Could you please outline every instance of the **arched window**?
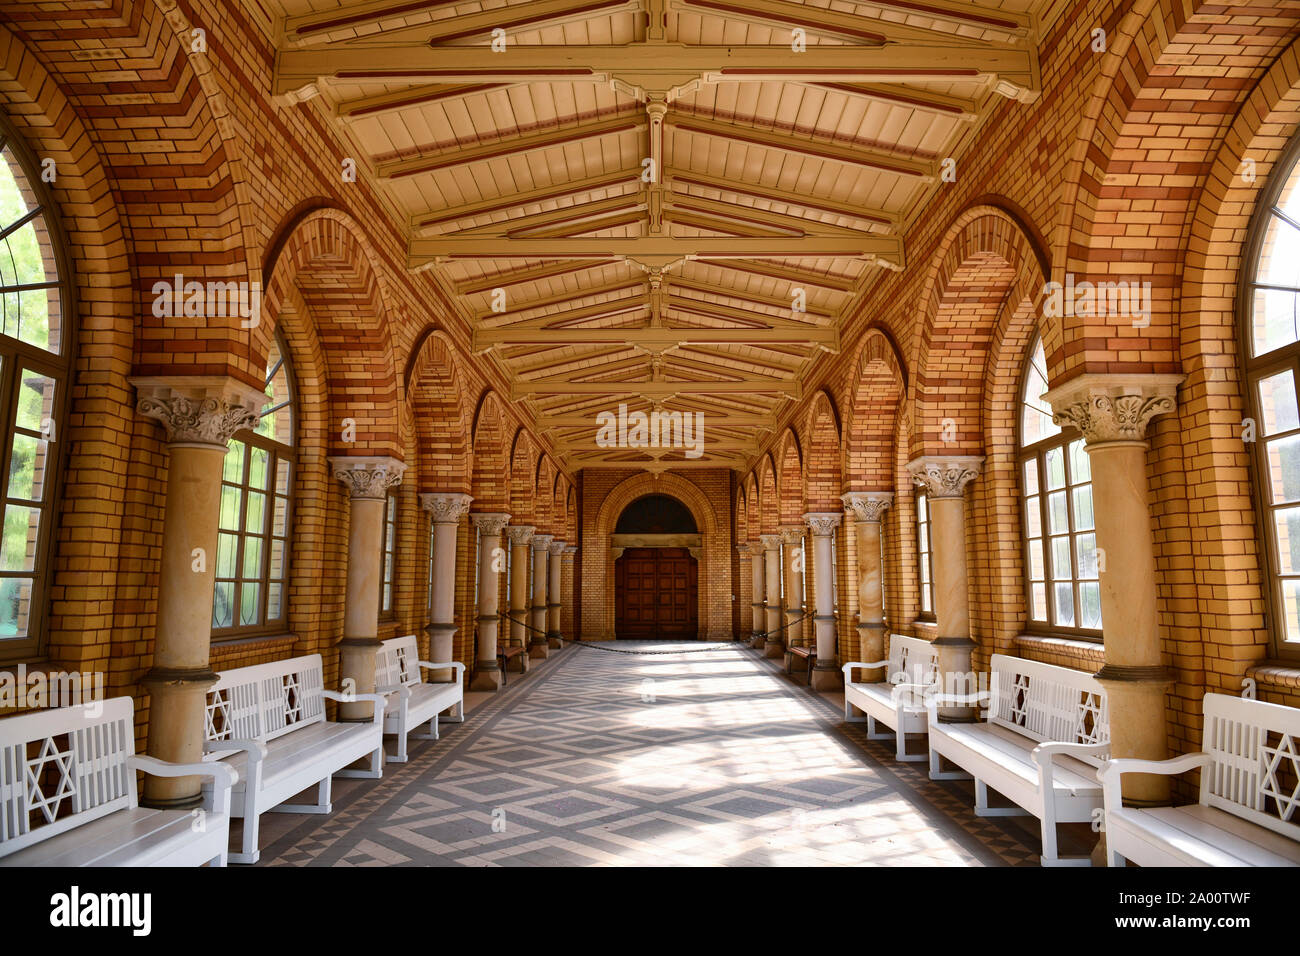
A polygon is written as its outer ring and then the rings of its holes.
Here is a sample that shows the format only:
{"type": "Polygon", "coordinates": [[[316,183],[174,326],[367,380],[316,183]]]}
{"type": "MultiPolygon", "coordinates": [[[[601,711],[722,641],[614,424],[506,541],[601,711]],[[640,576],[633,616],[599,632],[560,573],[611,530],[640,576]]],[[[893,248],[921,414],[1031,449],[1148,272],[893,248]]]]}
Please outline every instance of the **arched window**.
{"type": "Polygon", "coordinates": [[[1294,140],[1277,165],[1255,214],[1246,252],[1240,310],[1248,415],[1244,436],[1253,455],[1256,510],[1266,553],[1268,608],[1275,653],[1285,656],[1300,656],[1300,410],[1297,405],[1297,369],[1300,363],[1300,140],[1294,140]]]}
{"type": "Polygon", "coordinates": [[[1052,409],[1040,398],[1048,389],[1046,361],[1041,339],[1034,340],[1022,378],[1019,455],[1024,526],[1027,626],[1029,630],[1069,633],[1100,640],[1102,627],[1090,464],[1083,439],[1076,429],[1057,426],[1052,420],[1052,409]]]}
{"type": "Polygon", "coordinates": [[[21,659],[38,655],[44,647],[53,558],[54,514],[68,397],[70,353],[75,337],[68,318],[73,314],[63,245],[51,198],[41,177],[41,167],[7,122],[0,120],[0,445],[0,474],[4,474],[2,539],[0,549],[0,658],[21,659]]]}
{"type": "Polygon", "coordinates": [[[218,548],[212,627],[214,637],[235,637],[249,634],[282,632],[287,629],[287,590],[293,482],[292,467],[294,452],[293,381],[284,346],[277,332],[269,352],[265,376],[266,400],[256,430],[239,432],[230,441],[223,465],[218,548]]]}

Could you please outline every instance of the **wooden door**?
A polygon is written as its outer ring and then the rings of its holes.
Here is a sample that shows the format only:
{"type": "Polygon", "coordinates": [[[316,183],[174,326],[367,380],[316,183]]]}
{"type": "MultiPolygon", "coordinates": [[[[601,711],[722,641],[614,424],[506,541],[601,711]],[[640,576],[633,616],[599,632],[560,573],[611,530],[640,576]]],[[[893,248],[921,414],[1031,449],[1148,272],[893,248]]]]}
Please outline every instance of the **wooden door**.
{"type": "Polygon", "coordinates": [[[697,562],[685,548],[628,548],[615,564],[616,637],[623,639],[696,639],[698,626],[697,562]]]}

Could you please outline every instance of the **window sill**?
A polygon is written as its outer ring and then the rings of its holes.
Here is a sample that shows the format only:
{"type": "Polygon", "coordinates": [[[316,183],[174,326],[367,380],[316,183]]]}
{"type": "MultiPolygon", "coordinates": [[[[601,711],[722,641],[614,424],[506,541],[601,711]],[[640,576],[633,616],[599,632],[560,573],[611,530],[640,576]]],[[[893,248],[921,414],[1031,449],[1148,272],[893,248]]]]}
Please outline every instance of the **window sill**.
{"type": "Polygon", "coordinates": [[[1300,666],[1292,662],[1286,662],[1274,660],[1266,660],[1250,666],[1246,670],[1245,676],[1254,680],[1258,683],[1280,688],[1293,689],[1300,689],[1300,666]]]}
{"type": "Polygon", "coordinates": [[[299,639],[293,634],[281,634],[279,635],[255,635],[233,638],[225,641],[213,642],[210,649],[210,660],[214,663],[221,659],[232,657],[252,651],[277,650],[293,647],[299,639]]]}
{"type": "Polygon", "coordinates": [[[1074,638],[1034,634],[1023,634],[1016,637],[1015,642],[1018,648],[1069,658],[1082,664],[1102,666],[1105,662],[1104,651],[1102,643],[1074,638]]]}

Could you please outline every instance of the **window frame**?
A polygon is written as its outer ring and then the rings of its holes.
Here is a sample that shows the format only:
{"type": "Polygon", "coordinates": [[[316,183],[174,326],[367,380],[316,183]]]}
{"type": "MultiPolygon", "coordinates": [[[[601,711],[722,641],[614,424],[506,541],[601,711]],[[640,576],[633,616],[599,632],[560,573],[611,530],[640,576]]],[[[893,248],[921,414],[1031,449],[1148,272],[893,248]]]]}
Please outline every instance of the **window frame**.
{"type": "MultiPolygon", "coordinates": [[[[0,417],[3,445],[0,451],[0,474],[9,475],[21,382],[16,370],[18,366],[55,380],[55,400],[50,414],[54,424],[53,435],[47,439],[46,474],[32,573],[4,573],[0,576],[31,580],[33,592],[29,600],[27,637],[0,640],[0,665],[44,661],[48,654],[50,613],[65,474],[68,442],[63,439],[69,426],[71,396],[79,343],[78,301],[61,209],[47,183],[40,178],[38,157],[5,113],[0,109],[0,151],[9,146],[28,188],[34,192],[49,242],[57,279],[60,316],[59,350],[54,352],[9,336],[0,336],[5,354],[12,357],[0,369],[0,409],[9,413],[0,417]]],[[[2,493],[8,498],[7,478],[2,493]]]]}
{"type": "MultiPolygon", "coordinates": [[[[1091,628],[1055,624],[1055,592],[1050,543],[1053,537],[1061,537],[1050,532],[1050,517],[1047,503],[1050,491],[1063,491],[1066,497],[1067,519],[1066,537],[1070,546],[1071,575],[1069,579],[1074,603],[1074,621],[1082,620],[1081,582],[1093,582],[1093,578],[1080,578],[1076,541],[1080,534],[1093,534],[1096,549],[1096,501],[1093,497],[1093,526],[1091,530],[1077,531],[1073,490],[1083,485],[1094,486],[1089,459],[1089,481],[1075,484],[1070,463],[1069,446],[1085,439],[1074,425],[1060,425],[1058,433],[1026,446],[1024,442],[1024,394],[1028,375],[1041,335],[1036,332],[1029,342],[1019,375],[1016,402],[1016,482],[1024,609],[1023,633],[1041,636],[1065,637],[1103,645],[1103,628],[1091,628]],[[1032,618],[1033,597],[1029,551],[1030,540],[1026,519],[1027,498],[1024,480],[1025,464],[1034,461],[1038,477],[1039,540],[1043,549],[1044,586],[1047,605],[1047,621],[1037,621],[1032,618]],[[1047,482],[1047,454],[1057,448],[1061,449],[1066,483],[1059,489],[1049,489],[1047,482]]],[[[1080,454],[1090,455],[1085,442],[1080,454]]],[[[1100,602],[1100,568],[1097,581],[1100,602]]]]}
{"type": "MultiPolygon", "coordinates": [[[[1289,369],[1300,401],[1300,340],[1258,355],[1254,356],[1253,315],[1260,254],[1277,203],[1288,180],[1300,163],[1300,133],[1295,133],[1272,166],[1268,180],[1259,188],[1249,223],[1238,276],[1235,315],[1239,364],[1244,412],[1255,422],[1255,438],[1247,452],[1256,539],[1263,542],[1261,561],[1264,626],[1268,634],[1270,657],[1290,662],[1300,661],[1300,641],[1287,641],[1279,546],[1269,520],[1274,507],[1270,502],[1262,409],[1258,394],[1259,381],[1289,369]]],[[[1268,438],[1275,440],[1300,431],[1296,429],[1283,429],[1268,438]]]]}
{"type": "MultiPolygon", "coordinates": [[[[211,627],[210,640],[213,645],[256,637],[274,637],[290,633],[290,598],[292,582],[293,534],[298,466],[297,446],[298,422],[296,405],[297,387],[291,355],[278,328],[273,335],[281,362],[266,379],[267,386],[281,367],[287,376],[288,400],[275,408],[289,406],[291,426],[289,445],[256,433],[256,428],[239,430],[230,440],[243,442],[246,449],[259,448],[268,453],[268,480],[265,492],[267,499],[262,536],[265,544],[259,579],[259,601],[262,620],[260,624],[211,627]],[[287,463],[289,475],[286,505],[282,589],[282,616],[273,621],[265,619],[270,582],[270,558],[273,545],[274,509],[276,493],[276,474],[280,460],[287,463]]],[[[245,539],[251,532],[240,529],[235,559],[235,599],[232,605],[232,623],[238,618],[243,579],[237,575],[243,560],[245,539]]],[[[248,490],[247,478],[251,465],[251,454],[246,453],[240,481],[241,496],[240,509],[241,525],[247,512],[248,490]]],[[[223,460],[222,488],[230,483],[225,480],[223,460]]],[[[214,603],[217,578],[214,566],[214,603]]]]}
{"type": "Polygon", "coordinates": [[[400,531],[397,520],[401,510],[398,489],[394,487],[388,489],[384,499],[383,532],[381,543],[380,603],[379,614],[379,621],[391,621],[396,619],[398,554],[398,539],[400,531]]]}
{"type": "Polygon", "coordinates": [[[914,495],[914,538],[917,551],[917,584],[918,592],[916,621],[933,623],[937,620],[934,607],[933,555],[933,544],[930,508],[931,504],[924,489],[918,489],[914,495]],[[924,525],[926,533],[925,538],[926,546],[922,547],[921,529],[924,525]],[[922,521],[922,504],[924,500],[925,517],[922,521]],[[928,595],[929,610],[925,607],[928,595]]]}

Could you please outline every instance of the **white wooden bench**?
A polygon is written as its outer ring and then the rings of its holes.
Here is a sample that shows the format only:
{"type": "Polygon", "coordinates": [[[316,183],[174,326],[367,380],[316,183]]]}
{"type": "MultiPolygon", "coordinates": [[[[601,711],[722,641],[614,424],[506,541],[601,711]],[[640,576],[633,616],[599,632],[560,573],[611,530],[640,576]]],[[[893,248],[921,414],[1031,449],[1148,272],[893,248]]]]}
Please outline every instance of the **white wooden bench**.
{"type": "Polygon", "coordinates": [[[1100,774],[1104,789],[1105,825],[1108,865],[1121,867],[1127,859],[1144,866],[1300,866],[1300,796],[1297,791],[1300,768],[1300,709],[1212,693],[1205,695],[1202,751],[1159,762],[1120,757],[1106,762],[1100,774]],[[1137,809],[1122,806],[1121,776],[1126,773],[1176,774],[1200,769],[1199,803],[1188,806],[1137,809]]]}
{"type": "Polygon", "coordinates": [[[851,662],[843,665],[845,712],[845,722],[866,722],[869,739],[889,739],[891,735],[876,732],[877,721],[893,728],[896,742],[896,758],[900,761],[925,761],[926,754],[908,754],[906,750],[906,733],[924,734],[927,730],[927,717],[924,697],[927,688],[933,688],[938,678],[938,652],[928,640],[895,634],[890,636],[888,660],[873,662],[851,662]],[[852,682],[852,669],[874,669],[886,667],[886,681],[873,683],[852,682]],[[853,706],[863,711],[864,717],[852,716],[853,706]]]}
{"type": "Polygon", "coordinates": [[[426,723],[430,723],[430,733],[415,736],[419,739],[439,740],[439,719],[444,710],[455,711],[447,720],[460,723],[464,716],[463,693],[464,664],[459,662],[437,663],[418,660],[418,644],[414,634],[382,642],[377,658],[376,675],[377,692],[387,695],[383,732],[397,736],[397,754],[387,758],[391,763],[408,761],[407,739],[414,729],[426,723]],[[421,669],[456,669],[452,682],[429,683],[422,681],[421,669]]]}
{"type": "Polygon", "coordinates": [[[933,694],[927,700],[931,779],[941,779],[967,776],[941,770],[941,756],[967,771],[975,784],[977,816],[993,816],[1027,812],[1041,820],[1042,865],[1090,865],[1090,858],[1058,858],[1056,824],[1060,822],[1091,822],[1103,802],[1097,771],[1110,750],[1106,692],[1093,676],[1075,670],[1002,655],[992,655],[990,691],[972,695],[933,694]],[[970,723],[940,722],[936,712],[939,705],[988,701],[988,719],[970,723]],[[1006,796],[1016,807],[996,808],[988,805],[988,787],[1006,796]]]}
{"type": "Polygon", "coordinates": [[[87,704],[27,713],[0,720],[0,866],[55,867],[104,866],[225,866],[229,836],[231,790],[237,774],[223,764],[175,764],[134,753],[134,710],[132,698],[122,697],[87,704]],[[213,779],[211,802],[201,810],[162,810],[139,807],[137,799],[137,771],[168,777],[201,776],[213,779]]]}
{"type": "Polygon", "coordinates": [[[324,689],[321,655],[310,655],[222,672],[208,694],[205,751],[239,771],[230,813],[244,820],[241,851],[229,857],[235,863],[256,863],[260,855],[258,845],[259,815],[267,811],[329,814],[332,775],[374,778],[382,777],[384,758],[382,735],[385,698],[379,694],[342,694],[324,689]],[[363,722],[333,722],[325,720],[325,699],[339,702],[370,701],[375,705],[372,718],[363,722]],[[316,804],[290,805],[283,801],[314,785],[318,788],[316,804]],[[368,755],[371,764],[367,770],[343,769],[368,755]]]}

